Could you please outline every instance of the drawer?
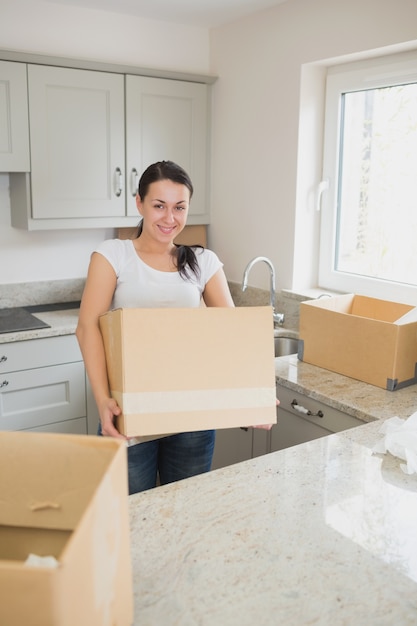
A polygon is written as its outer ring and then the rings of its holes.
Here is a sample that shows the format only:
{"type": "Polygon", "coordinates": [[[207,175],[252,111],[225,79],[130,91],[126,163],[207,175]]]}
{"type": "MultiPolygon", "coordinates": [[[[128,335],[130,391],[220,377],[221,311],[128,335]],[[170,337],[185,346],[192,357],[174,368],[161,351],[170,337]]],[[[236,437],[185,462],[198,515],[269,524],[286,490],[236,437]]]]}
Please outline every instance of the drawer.
{"type": "Polygon", "coordinates": [[[280,409],[284,410],[291,414],[301,417],[308,422],[315,424],[333,433],[342,431],[357,426],[363,425],[362,421],[336,409],[290,389],[277,385],[277,396],[280,401],[280,405],[278,408],[278,421],[280,409]],[[294,408],[295,405],[299,408],[294,408]]]}
{"type": "Polygon", "coordinates": [[[0,344],[0,374],[4,373],[43,367],[59,364],[81,361],[82,357],[75,335],[66,335],[62,336],[51,337],[0,344]]]}
{"type": "Polygon", "coordinates": [[[25,430],[36,432],[44,432],[66,434],[87,434],[87,421],[85,417],[80,418],[53,423],[27,429],[25,430]]]}
{"type": "Polygon", "coordinates": [[[0,430],[17,430],[33,428],[80,417],[86,418],[86,387],[84,366],[82,362],[72,363],[11,373],[3,374],[0,380],[3,385],[0,391],[0,430]]]}

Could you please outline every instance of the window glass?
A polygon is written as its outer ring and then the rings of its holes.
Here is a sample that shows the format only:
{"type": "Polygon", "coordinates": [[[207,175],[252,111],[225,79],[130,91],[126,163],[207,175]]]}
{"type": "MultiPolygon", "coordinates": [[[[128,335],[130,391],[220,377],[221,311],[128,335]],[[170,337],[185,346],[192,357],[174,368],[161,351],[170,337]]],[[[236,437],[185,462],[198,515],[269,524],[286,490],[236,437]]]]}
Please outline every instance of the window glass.
{"type": "Polygon", "coordinates": [[[380,60],[377,67],[361,66],[350,71],[335,72],[329,75],[327,87],[326,127],[324,165],[325,178],[329,180],[329,191],[323,203],[320,269],[320,285],[331,289],[364,293],[378,297],[414,302],[417,296],[417,65],[406,63],[382,65],[380,60]]]}

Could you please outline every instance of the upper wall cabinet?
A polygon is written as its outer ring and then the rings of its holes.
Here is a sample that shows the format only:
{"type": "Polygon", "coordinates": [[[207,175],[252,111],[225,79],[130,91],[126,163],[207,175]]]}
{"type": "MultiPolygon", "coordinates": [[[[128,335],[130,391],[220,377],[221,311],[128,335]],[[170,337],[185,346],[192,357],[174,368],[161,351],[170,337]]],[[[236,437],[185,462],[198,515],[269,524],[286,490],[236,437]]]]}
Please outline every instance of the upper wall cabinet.
{"type": "Polygon", "coordinates": [[[13,226],[33,230],[76,228],[135,226],[139,220],[135,199],[138,180],[143,170],[151,163],[160,160],[175,160],[189,172],[196,190],[192,200],[188,223],[193,224],[208,224],[207,196],[208,132],[208,88],[206,84],[109,72],[29,64],[28,73],[31,174],[11,174],[10,181],[13,226]]]}
{"type": "Polygon", "coordinates": [[[31,176],[14,175],[10,177],[12,225],[33,230],[92,227],[101,224],[105,227],[112,226],[115,219],[125,217],[124,168],[124,76],[118,74],[40,65],[28,65],[29,114],[30,130],[31,176]]]}
{"type": "Polygon", "coordinates": [[[193,182],[194,192],[190,207],[190,215],[195,219],[194,224],[199,217],[202,223],[207,223],[207,196],[208,138],[208,87],[204,84],[127,75],[126,80],[126,146],[128,185],[128,215],[137,215],[135,200],[138,175],[150,164],[160,160],[171,160],[179,164],[188,172],[193,182]]]}
{"type": "Polygon", "coordinates": [[[72,69],[29,65],[28,70],[31,154],[32,219],[55,219],[120,216],[125,214],[123,175],[124,169],[124,116],[123,75],[72,69]]]}
{"type": "Polygon", "coordinates": [[[0,61],[0,172],[24,172],[30,170],[28,111],[26,65],[22,63],[0,61]]]}

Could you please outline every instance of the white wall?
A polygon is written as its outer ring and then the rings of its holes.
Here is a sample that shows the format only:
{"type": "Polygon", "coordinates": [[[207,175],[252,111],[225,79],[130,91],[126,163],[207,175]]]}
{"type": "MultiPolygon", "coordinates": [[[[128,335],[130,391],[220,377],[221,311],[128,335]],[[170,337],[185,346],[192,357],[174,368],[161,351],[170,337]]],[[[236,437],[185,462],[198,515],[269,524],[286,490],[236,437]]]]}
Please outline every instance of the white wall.
{"type": "Polygon", "coordinates": [[[16,50],[24,52],[54,55],[164,69],[200,73],[207,73],[209,69],[209,34],[206,29],[140,18],[130,15],[125,15],[75,6],[69,6],[43,0],[0,0],[0,49],[16,50]]]}
{"type": "MultiPolygon", "coordinates": [[[[219,74],[213,95],[212,224],[209,230],[209,243],[224,261],[229,280],[240,281],[245,266],[252,257],[260,254],[269,256],[276,265],[278,287],[306,286],[315,280],[314,251],[318,244],[317,216],[312,209],[313,188],[320,178],[320,160],[321,115],[317,106],[322,90],[320,63],[327,59],[395,46],[415,45],[417,17],[417,0],[291,0],[272,9],[211,32],[198,28],[175,25],[34,0],[1,0],[0,45],[3,49],[131,64],[162,69],[219,74]],[[301,108],[302,135],[299,134],[301,92],[305,100],[301,108]],[[293,265],[294,249],[298,265],[293,265]]],[[[7,189],[8,177],[0,176],[0,283],[81,277],[95,243],[106,236],[106,231],[78,231],[43,233],[29,233],[11,228],[7,189]]],[[[250,278],[250,284],[266,288],[268,284],[266,267],[257,267],[250,278]]]]}
{"type": "MultiPolygon", "coordinates": [[[[202,74],[209,74],[209,30],[166,23],[75,7],[69,7],[38,0],[0,0],[0,49],[124,64],[153,68],[202,74]]],[[[113,235],[113,230],[82,230],[39,232],[34,233],[12,228],[10,222],[9,176],[0,173],[0,284],[78,278],[85,277],[90,254],[98,242],[113,235]]]]}
{"type": "MultiPolygon", "coordinates": [[[[214,85],[212,180],[212,225],[210,229],[210,245],[221,254],[229,280],[240,281],[247,262],[257,254],[271,257],[276,267],[278,288],[304,288],[315,284],[316,276],[315,253],[318,246],[318,214],[314,212],[314,188],[320,180],[320,167],[322,124],[321,104],[324,84],[321,65],[326,59],[330,65],[338,57],[367,52],[380,53],[385,46],[389,52],[398,44],[400,48],[417,47],[417,4],[416,0],[291,0],[274,8],[211,32],[211,70],[221,78],[214,85]]],[[[269,274],[262,264],[250,278],[250,284],[267,288],[269,274]]]]}

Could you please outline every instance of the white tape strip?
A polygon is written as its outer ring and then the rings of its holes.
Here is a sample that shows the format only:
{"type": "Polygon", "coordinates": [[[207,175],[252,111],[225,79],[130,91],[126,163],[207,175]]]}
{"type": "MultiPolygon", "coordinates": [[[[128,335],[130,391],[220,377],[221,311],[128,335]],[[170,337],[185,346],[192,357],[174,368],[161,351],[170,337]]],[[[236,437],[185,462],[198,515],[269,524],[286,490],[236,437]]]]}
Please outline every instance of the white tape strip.
{"type": "Polygon", "coordinates": [[[112,395],[122,407],[125,414],[144,414],[178,412],[189,412],[202,410],[207,411],[246,408],[258,408],[275,406],[276,398],[275,388],[244,388],[239,389],[193,390],[185,391],[139,392],[122,393],[112,391],[112,395]]]}

